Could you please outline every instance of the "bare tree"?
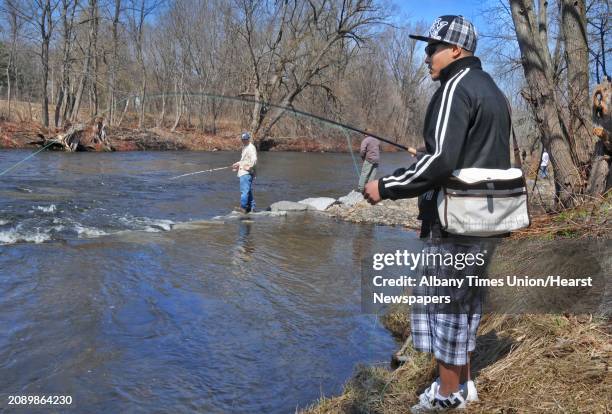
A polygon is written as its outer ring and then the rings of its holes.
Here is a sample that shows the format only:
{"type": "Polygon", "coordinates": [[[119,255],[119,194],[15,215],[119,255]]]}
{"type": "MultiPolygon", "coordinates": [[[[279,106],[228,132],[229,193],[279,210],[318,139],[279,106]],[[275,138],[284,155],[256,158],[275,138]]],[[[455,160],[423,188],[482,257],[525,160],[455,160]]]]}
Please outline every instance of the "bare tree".
{"type": "Polygon", "coordinates": [[[589,56],[587,40],[586,13],[586,6],[584,0],[561,0],[562,27],[564,43],[565,58],[567,65],[568,107],[570,119],[568,135],[574,154],[576,165],[582,169],[588,166],[594,149],[594,142],[592,134],[592,128],[589,89],[589,56]]]}
{"type": "Polygon", "coordinates": [[[88,15],[86,22],[89,22],[89,29],[87,38],[88,42],[81,76],[70,113],[69,118],[71,120],[76,120],[80,109],[83,93],[89,80],[91,83],[90,74],[94,52],[94,45],[95,31],[97,30],[96,23],[97,9],[98,5],[97,0],[89,0],[88,15]]]}
{"type": "Polygon", "coordinates": [[[426,102],[429,95],[426,89],[426,81],[428,77],[427,68],[424,62],[424,55],[417,49],[417,41],[408,37],[408,32],[417,33],[425,32],[421,24],[416,26],[394,29],[390,33],[384,48],[387,63],[391,72],[393,83],[399,93],[401,106],[396,110],[398,117],[395,123],[399,128],[397,132],[398,136],[415,136],[421,133],[420,129],[424,121],[426,102]]]}
{"type": "Polygon", "coordinates": [[[140,106],[138,128],[142,129],[144,125],[145,106],[147,82],[147,70],[143,50],[145,26],[146,19],[156,8],[160,4],[156,1],[149,3],[145,0],[132,0],[129,8],[128,19],[129,28],[135,48],[136,54],[136,59],[139,65],[141,73],[140,96],[140,106]]]}
{"type": "Polygon", "coordinates": [[[603,78],[608,76],[606,59],[606,55],[610,52],[605,40],[609,40],[612,29],[612,25],[610,25],[610,14],[611,16],[610,2],[605,0],[592,0],[587,9],[587,21],[589,29],[591,48],[590,46],[589,51],[594,60],[595,75],[596,83],[601,83],[603,78]]]}
{"type": "Polygon", "coordinates": [[[99,19],[99,6],[97,0],[95,0],[95,5],[92,4],[92,12],[91,19],[92,28],[91,32],[92,36],[91,46],[93,63],[93,73],[90,80],[90,93],[91,111],[90,115],[92,119],[97,116],[99,108],[98,97],[98,83],[99,61],[98,39],[99,19]]]}
{"type": "Polygon", "coordinates": [[[322,75],[336,62],[342,41],[352,42],[355,48],[366,38],[371,27],[383,21],[384,17],[380,8],[371,0],[336,0],[332,1],[314,0],[307,2],[292,0],[277,2],[261,0],[237,0],[240,16],[238,30],[246,45],[250,58],[251,74],[251,85],[246,94],[253,96],[255,101],[251,121],[251,131],[257,135],[263,125],[262,137],[266,137],[271,129],[284,113],[286,107],[290,107],[298,95],[307,88],[316,87],[331,91],[325,82],[320,82],[322,75]],[[277,104],[281,107],[268,112],[267,102],[277,104]]]}
{"type": "Polygon", "coordinates": [[[16,78],[15,62],[18,37],[21,31],[24,21],[19,14],[17,7],[14,4],[14,0],[6,0],[6,10],[10,31],[10,44],[8,60],[6,69],[7,87],[7,92],[8,112],[7,116],[10,120],[11,114],[11,106],[13,94],[12,93],[12,80],[16,78]]]}
{"type": "MultiPolygon", "coordinates": [[[[577,150],[576,142],[569,136],[563,120],[564,116],[560,99],[556,90],[556,79],[553,63],[547,43],[547,22],[546,13],[547,1],[539,0],[539,6],[537,10],[533,0],[510,0],[511,11],[522,59],[522,64],[528,88],[523,90],[523,97],[530,103],[537,124],[540,130],[542,142],[545,148],[549,149],[551,160],[555,174],[555,186],[561,206],[569,207],[575,205],[580,194],[584,192],[588,177],[584,176],[588,170],[581,168],[580,159],[590,160],[594,149],[587,144],[580,143],[581,150],[577,150]],[[578,157],[578,152],[586,152],[578,157]]],[[[583,42],[575,37],[583,36],[586,31],[585,22],[580,20],[578,12],[568,9],[566,17],[567,28],[564,40],[565,47],[582,49],[583,42]],[[573,32],[570,26],[574,26],[577,32],[573,32]]],[[[581,64],[576,70],[568,74],[568,79],[580,81],[584,78],[584,65],[581,64]]],[[[577,90],[571,94],[584,105],[577,90]]],[[[570,113],[570,124],[579,125],[573,121],[575,113],[570,113]]]]}
{"type": "Polygon", "coordinates": [[[119,40],[119,26],[121,11],[121,0],[114,0],[114,11],[112,17],[112,27],[111,31],[112,35],[112,48],[110,60],[108,67],[108,82],[107,105],[107,118],[112,126],[114,123],[114,114],[115,94],[117,71],[118,58],[119,40]]]}
{"type": "Polygon", "coordinates": [[[62,45],[62,78],[60,88],[56,102],[54,121],[56,127],[62,127],[65,120],[72,102],[71,87],[71,68],[72,64],[71,51],[74,38],[73,30],[75,13],[78,2],[78,0],[62,0],[61,6],[61,19],[63,31],[62,34],[63,38],[62,45]]]}
{"type": "Polygon", "coordinates": [[[175,73],[175,64],[173,39],[169,36],[168,31],[162,22],[158,27],[161,29],[153,35],[153,44],[151,48],[151,61],[152,63],[151,72],[156,83],[157,89],[162,94],[161,103],[161,110],[156,122],[156,127],[162,127],[165,123],[167,101],[167,97],[170,91],[169,88],[172,82],[172,74],[175,73]]]}
{"type": "Polygon", "coordinates": [[[35,0],[33,4],[32,15],[37,17],[37,24],[41,40],[41,63],[42,67],[41,86],[41,92],[42,100],[41,104],[42,122],[45,127],[49,127],[49,117],[48,113],[49,99],[47,90],[49,73],[49,48],[54,26],[53,13],[58,3],[52,3],[51,0],[35,0]]]}

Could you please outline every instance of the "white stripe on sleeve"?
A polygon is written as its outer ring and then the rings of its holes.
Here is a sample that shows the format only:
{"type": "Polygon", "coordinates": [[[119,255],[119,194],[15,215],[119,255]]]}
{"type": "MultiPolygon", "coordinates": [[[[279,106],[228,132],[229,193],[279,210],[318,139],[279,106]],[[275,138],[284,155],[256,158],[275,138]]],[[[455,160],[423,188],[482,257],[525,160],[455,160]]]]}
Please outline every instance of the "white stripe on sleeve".
{"type": "MultiPolygon", "coordinates": [[[[445,102],[441,105],[438,120],[438,124],[436,127],[436,149],[434,155],[427,158],[426,162],[417,167],[412,176],[409,176],[408,171],[400,177],[394,177],[394,182],[385,183],[385,188],[396,186],[407,185],[422,174],[441,153],[444,143],[454,92],[461,79],[471,70],[468,68],[461,72],[446,85],[448,87],[450,84],[450,92],[448,96],[448,103],[446,106],[444,114],[444,120],[442,124],[442,129],[438,136],[438,130],[441,116],[445,102]]],[[[424,157],[420,161],[426,158],[424,157]]]]}
{"type": "MultiPolygon", "coordinates": [[[[440,124],[443,117],[444,109],[446,103],[447,93],[452,81],[462,72],[458,72],[457,74],[453,76],[445,86],[437,118],[435,134],[436,148],[435,152],[439,151],[438,150],[438,141],[439,137],[438,133],[440,124]]],[[[394,181],[398,181],[403,180],[410,174],[412,174],[420,168],[432,155],[430,154],[426,154],[420,159],[414,165],[399,176],[390,176],[383,178],[383,182],[394,181]]]]}

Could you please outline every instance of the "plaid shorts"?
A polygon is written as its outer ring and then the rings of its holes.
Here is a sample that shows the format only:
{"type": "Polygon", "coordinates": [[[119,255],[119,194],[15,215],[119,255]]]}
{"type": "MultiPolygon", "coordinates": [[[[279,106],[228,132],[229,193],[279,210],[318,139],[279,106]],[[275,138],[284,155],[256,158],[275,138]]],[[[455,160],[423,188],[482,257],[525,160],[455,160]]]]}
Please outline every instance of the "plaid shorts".
{"type": "Polygon", "coordinates": [[[411,326],[413,346],[417,350],[423,352],[434,353],[435,359],[451,365],[465,365],[468,361],[468,352],[474,351],[476,344],[476,335],[481,317],[481,313],[464,314],[466,313],[450,314],[417,312],[411,314],[411,326]]]}
{"type": "MultiPolygon", "coordinates": [[[[417,351],[433,353],[436,359],[451,365],[465,365],[468,361],[468,352],[472,352],[476,345],[476,336],[482,312],[483,291],[479,288],[469,287],[466,280],[462,287],[432,286],[418,286],[414,288],[412,294],[416,296],[447,296],[451,298],[453,305],[438,305],[414,306],[411,315],[411,329],[413,346],[417,351]]],[[[472,242],[462,241],[456,242],[450,239],[429,243],[424,250],[429,253],[453,254],[477,253],[483,250],[483,244],[478,241],[472,242]]],[[[465,275],[482,275],[487,266],[477,269],[473,266],[467,266],[463,269],[458,270],[448,266],[432,265],[426,265],[420,270],[422,275],[456,279],[464,278],[465,275]]]]}

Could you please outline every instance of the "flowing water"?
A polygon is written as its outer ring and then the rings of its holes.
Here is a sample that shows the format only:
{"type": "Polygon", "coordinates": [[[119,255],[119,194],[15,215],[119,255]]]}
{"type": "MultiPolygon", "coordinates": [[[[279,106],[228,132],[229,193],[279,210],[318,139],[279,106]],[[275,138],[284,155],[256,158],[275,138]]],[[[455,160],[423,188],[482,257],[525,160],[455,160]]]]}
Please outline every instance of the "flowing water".
{"type": "MultiPolygon", "coordinates": [[[[289,413],[321,397],[338,393],[358,363],[386,363],[397,345],[374,316],[360,313],[360,259],[370,251],[397,246],[414,234],[400,229],[339,223],[315,213],[275,217],[256,215],[247,220],[217,219],[238,204],[238,179],[228,170],[170,180],[171,176],[232,164],[238,153],[141,152],[137,153],[87,154],[43,153],[0,178],[0,411],[7,406],[9,395],[71,395],[71,407],[53,407],[54,412],[118,412],[289,413]]],[[[357,185],[350,154],[262,153],[254,189],[258,210],[278,200],[297,200],[313,196],[341,196],[357,185]]],[[[28,155],[23,151],[0,151],[0,171],[28,155]]],[[[401,164],[403,154],[384,154],[382,174],[401,164]]],[[[27,406],[27,412],[49,412],[49,407],[27,406]]]]}

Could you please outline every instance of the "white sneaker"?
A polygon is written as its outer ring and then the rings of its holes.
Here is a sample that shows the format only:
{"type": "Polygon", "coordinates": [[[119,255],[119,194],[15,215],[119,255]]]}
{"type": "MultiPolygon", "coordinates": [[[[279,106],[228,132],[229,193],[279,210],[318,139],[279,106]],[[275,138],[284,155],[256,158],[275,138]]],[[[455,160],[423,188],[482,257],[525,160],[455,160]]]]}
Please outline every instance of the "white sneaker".
{"type": "Polygon", "coordinates": [[[445,398],[437,394],[432,403],[433,411],[447,411],[457,409],[462,409],[466,408],[466,399],[465,390],[461,390],[451,394],[445,398]]]}
{"type": "MultiPolygon", "coordinates": [[[[434,410],[440,411],[441,406],[437,409],[432,405],[440,385],[440,379],[436,378],[434,382],[419,395],[419,403],[413,406],[411,410],[414,413],[420,413],[434,410]]],[[[473,402],[478,401],[478,393],[474,382],[471,380],[463,384],[460,384],[460,390],[458,394],[461,394],[461,398],[463,401],[458,405],[450,408],[464,409],[467,402],[473,402]]]]}
{"type": "Polygon", "coordinates": [[[460,385],[461,390],[462,389],[467,389],[466,403],[467,402],[475,402],[479,401],[477,390],[474,381],[470,380],[465,383],[460,385]]]}
{"type": "Polygon", "coordinates": [[[411,407],[411,414],[420,414],[434,412],[442,412],[457,409],[463,409],[466,407],[465,392],[461,390],[451,394],[445,398],[440,398],[439,395],[433,397],[433,399],[429,400],[425,391],[419,398],[419,403],[411,407]]]}
{"type": "MultiPolygon", "coordinates": [[[[473,380],[470,380],[465,383],[460,384],[460,391],[467,390],[467,393],[463,394],[468,396],[465,397],[466,402],[475,402],[479,401],[478,394],[475,384],[473,380]]],[[[436,390],[439,389],[440,381],[439,376],[435,381],[436,386],[436,390]]]]}
{"type": "Polygon", "coordinates": [[[437,378],[433,383],[420,394],[419,399],[419,403],[427,404],[426,403],[426,402],[430,402],[434,399],[437,392],[438,392],[439,386],[439,378],[437,378]]]}

